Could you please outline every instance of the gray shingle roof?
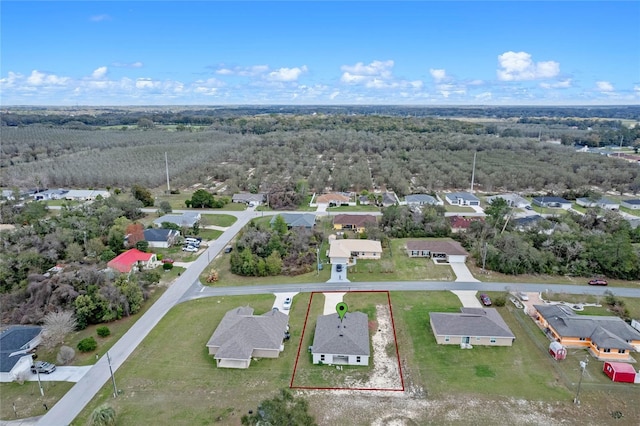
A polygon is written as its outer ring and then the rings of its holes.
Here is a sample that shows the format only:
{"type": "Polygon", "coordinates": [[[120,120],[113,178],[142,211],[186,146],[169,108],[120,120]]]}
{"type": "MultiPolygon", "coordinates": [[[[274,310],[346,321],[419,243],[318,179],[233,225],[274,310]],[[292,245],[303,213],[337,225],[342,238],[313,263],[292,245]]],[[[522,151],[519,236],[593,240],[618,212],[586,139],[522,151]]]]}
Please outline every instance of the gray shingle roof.
{"type": "MultiPolygon", "coordinates": [[[[278,215],[282,217],[289,227],[299,227],[312,228],[315,224],[316,217],[315,214],[307,213],[281,213],[278,215]]],[[[270,221],[271,225],[275,222],[277,215],[274,215],[270,221]]]]}
{"type": "Polygon", "coordinates": [[[429,315],[432,326],[437,335],[452,336],[466,336],[495,337],[516,338],[495,308],[461,308],[462,313],[447,313],[431,312],[429,315]]]}
{"type": "Polygon", "coordinates": [[[619,349],[630,349],[625,341],[636,340],[640,340],[640,333],[618,317],[610,316],[578,315],[570,309],[559,305],[534,305],[535,309],[539,312],[554,330],[562,337],[572,337],[589,338],[593,340],[598,346],[619,349]],[[612,346],[604,346],[605,342],[612,346]],[[602,345],[597,342],[603,343],[602,345]]]}
{"type": "Polygon", "coordinates": [[[42,328],[37,326],[13,326],[0,333],[0,372],[9,372],[14,366],[20,358],[22,356],[14,356],[10,357],[11,354],[21,349],[25,345],[33,339],[40,333],[42,328]]]}
{"type": "Polygon", "coordinates": [[[367,315],[361,312],[347,312],[341,322],[337,313],[326,315],[318,316],[316,325],[312,352],[317,353],[343,355],[355,355],[370,356],[368,321],[367,315]]]}
{"type": "Polygon", "coordinates": [[[426,250],[436,253],[445,253],[448,255],[467,255],[469,254],[462,246],[459,242],[452,240],[418,240],[416,241],[409,241],[405,244],[408,250],[417,250],[421,251],[426,250]]]}
{"type": "Polygon", "coordinates": [[[447,195],[446,197],[453,200],[454,199],[462,199],[468,201],[479,201],[479,199],[474,195],[470,193],[466,192],[455,192],[447,195]]]}
{"type": "Polygon", "coordinates": [[[144,237],[146,241],[160,241],[164,242],[168,241],[170,235],[177,234],[177,231],[169,229],[155,228],[149,229],[144,229],[144,237]]]}
{"type": "Polygon", "coordinates": [[[228,359],[245,360],[250,359],[253,349],[280,349],[288,322],[288,315],[273,309],[260,316],[253,315],[253,309],[249,307],[240,307],[228,311],[206,345],[208,347],[218,348],[214,359],[228,359]]]}
{"type": "Polygon", "coordinates": [[[408,204],[412,203],[427,204],[431,204],[435,205],[439,203],[438,202],[437,199],[430,195],[426,194],[414,194],[410,195],[406,195],[405,200],[408,204]]]}

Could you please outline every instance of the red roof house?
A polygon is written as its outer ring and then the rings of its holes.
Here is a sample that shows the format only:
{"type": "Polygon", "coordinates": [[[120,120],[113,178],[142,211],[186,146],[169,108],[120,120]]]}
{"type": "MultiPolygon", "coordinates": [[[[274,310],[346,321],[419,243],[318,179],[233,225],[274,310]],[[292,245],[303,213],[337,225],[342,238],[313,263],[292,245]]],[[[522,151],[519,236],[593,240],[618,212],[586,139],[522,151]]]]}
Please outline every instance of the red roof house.
{"type": "Polygon", "coordinates": [[[629,364],[625,363],[617,362],[605,362],[603,368],[604,373],[611,378],[612,381],[617,382],[634,383],[636,376],[636,372],[633,366],[629,364]]]}
{"type": "Polygon", "coordinates": [[[127,251],[119,255],[115,258],[108,262],[107,266],[122,273],[130,273],[135,266],[141,266],[144,268],[151,268],[156,261],[157,263],[157,258],[155,253],[146,253],[134,248],[127,251]]]}
{"type": "Polygon", "coordinates": [[[474,221],[483,221],[483,218],[477,217],[450,216],[449,220],[451,225],[451,229],[453,233],[466,232],[474,221]]]}

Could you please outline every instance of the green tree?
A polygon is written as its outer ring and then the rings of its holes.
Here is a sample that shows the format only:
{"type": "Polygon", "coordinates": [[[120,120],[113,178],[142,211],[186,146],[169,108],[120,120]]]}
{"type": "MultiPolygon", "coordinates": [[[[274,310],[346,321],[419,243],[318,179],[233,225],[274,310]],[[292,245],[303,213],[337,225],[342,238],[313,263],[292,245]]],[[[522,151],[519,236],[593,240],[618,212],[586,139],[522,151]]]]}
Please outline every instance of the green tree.
{"type": "Polygon", "coordinates": [[[81,246],[77,243],[73,242],[67,246],[66,253],[66,259],[70,261],[80,261],[82,260],[84,256],[84,252],[81,246]]]}
{"type": "Polygon", "coordinates": [[[485,208],[485,212],[488,216],[489,223],[493,226],[494,230],[501,229],[504,225],[507,216],[511,210],[510,206],[509,206],[507,201],[503,198],[497,197],[485,208]]]}
{"type": "Polygon", "coordinates": [[[308,413],[309,406],[308,402],[304,399],[300,397],[294,397],[287,389],[282,389],[279,395],[261,402],[254,414],[242,416],[241,421],[242,425],[247,426],[269,425],[313,426],[317,425],[313,416],[308,413]]]}
{"type": "Polygon", "coordinates": [[[172,212],[172,208],[170,203],[169,202],[165,200],[166,201],[161,201],[159,205],[159,213],[164,214],[170,213],[172,212]]]}
{"type": "Polygon", "coordinates": [[[154,123],[151,119],[145,118],[140,118],[137,123],[137,125],[139,129],[146,130],[154,128],[154,123]]]}
{"type": "Polygon", "coordinates": [[[108,405],[102,405],[93,410],[90,418],[90,422],[91,426],[112,426],[116,424],[116,413],[114,408],[108,405]]]}
{"type": "Polygon", "coordinates": [[[207,191],[203,189],[197,189],[193,194],[190,200],[191,207],[196,208],[211,208],[214,206],[215,200],[213,195],[207,191]]]}
{"type": "Polygon", "coordinates": [[[281,215],[277,215],[274,220],[273,227],[273,228],[280,236],[284,236],[287,232],[288,228],[287,224],[285,220],[281,215]]]}
{"type": "Polygon", "coordinates": [[[138,200],[142,203],[144,207],[149,207],[154,205],[154,198],[152,194],[148,189],[143,187],[139,185],[133,185],[131,191],[134,198],[138,200]]]}

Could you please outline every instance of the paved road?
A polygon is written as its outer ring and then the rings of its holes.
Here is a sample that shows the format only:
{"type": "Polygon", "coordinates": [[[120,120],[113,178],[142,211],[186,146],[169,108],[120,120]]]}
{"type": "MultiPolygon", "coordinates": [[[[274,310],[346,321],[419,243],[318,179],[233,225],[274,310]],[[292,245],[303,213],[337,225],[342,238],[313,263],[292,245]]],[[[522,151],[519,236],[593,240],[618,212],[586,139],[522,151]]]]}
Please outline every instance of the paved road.
{"type": "MultiPolygon", "coordinates": [[[[333,290],[342,291],[369,290],[423,291],[436,290],[471,290],[500,291],[511,288],[521,291],[541,292],[550,289],[556,292],[602,295],[607,288],[579,286],[544,284],[516,284],[469,282],[428,282],[424,281],[406,282],[317,283],[231,287],[203,287],[198,281],[199,276],[214,257],[218,255],[229,242],[249,220],[263,214],[252,210],[240,212],[216,211],[201,211],[205,214],[231,214],[239,219],[215,241],[206,250],[166,291],[114,346],[110,349],[111,365],[115,372],[168,311],[172,307],[181,301],[213,296],[275,293],[284,292],[304,292],[333,290]]],[[[38,419],[37,425],[50,426],[62,426],[70,424],[95,395],[110,379],[109,367],[106,356],[103,356],[69,392],[43,416],[38,419]]],[[[628,297],[640,297],[640,289],[620,288],[608,288],[616,295],[628,297]]]]}
{"type": "MultiPolygon", "coordinates": [[[[225,246],[249,220],[255,217],[256,213],[252,211],[242,212],[224,212],[235,216],[239,219],[231,226],[215,241],[206,250],[165,292],[150,308],[145,314],[141,316],[127,333],[113,346],[109,352],[112,367],[115,372],[173,305],[174,306],[198,279],[200,274],[214,257],[220,253],[225,246]]],[[[95,395],[110,378],[109,367],[106,356],[103,356],[86,374],[81,380],[76,383],[63,398],[38,420],[37,424],[44,426],[62,426],[70,424],[95,395]]]]}

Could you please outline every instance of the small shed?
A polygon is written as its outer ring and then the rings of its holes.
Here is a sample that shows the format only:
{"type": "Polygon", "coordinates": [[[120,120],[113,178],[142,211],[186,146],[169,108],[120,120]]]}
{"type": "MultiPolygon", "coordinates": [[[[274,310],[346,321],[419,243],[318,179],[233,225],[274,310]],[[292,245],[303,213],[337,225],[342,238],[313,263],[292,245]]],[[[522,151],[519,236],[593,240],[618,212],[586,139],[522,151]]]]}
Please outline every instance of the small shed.
{"type": "Polygon", "coordinates": [[[617,362],[605,362],[603,368],[603,372],[615,382],[634,383],[636,378],[636,372],[633,366],[629,364],[625,363],[617,362]]]}
{"type": "Polygon", "coordinates": [[[552,341],[549,347],[549,354],[556,360],[562,360],[566,358],[567,352],[566,348],[560,343],[556,341],[552,341]]]}

